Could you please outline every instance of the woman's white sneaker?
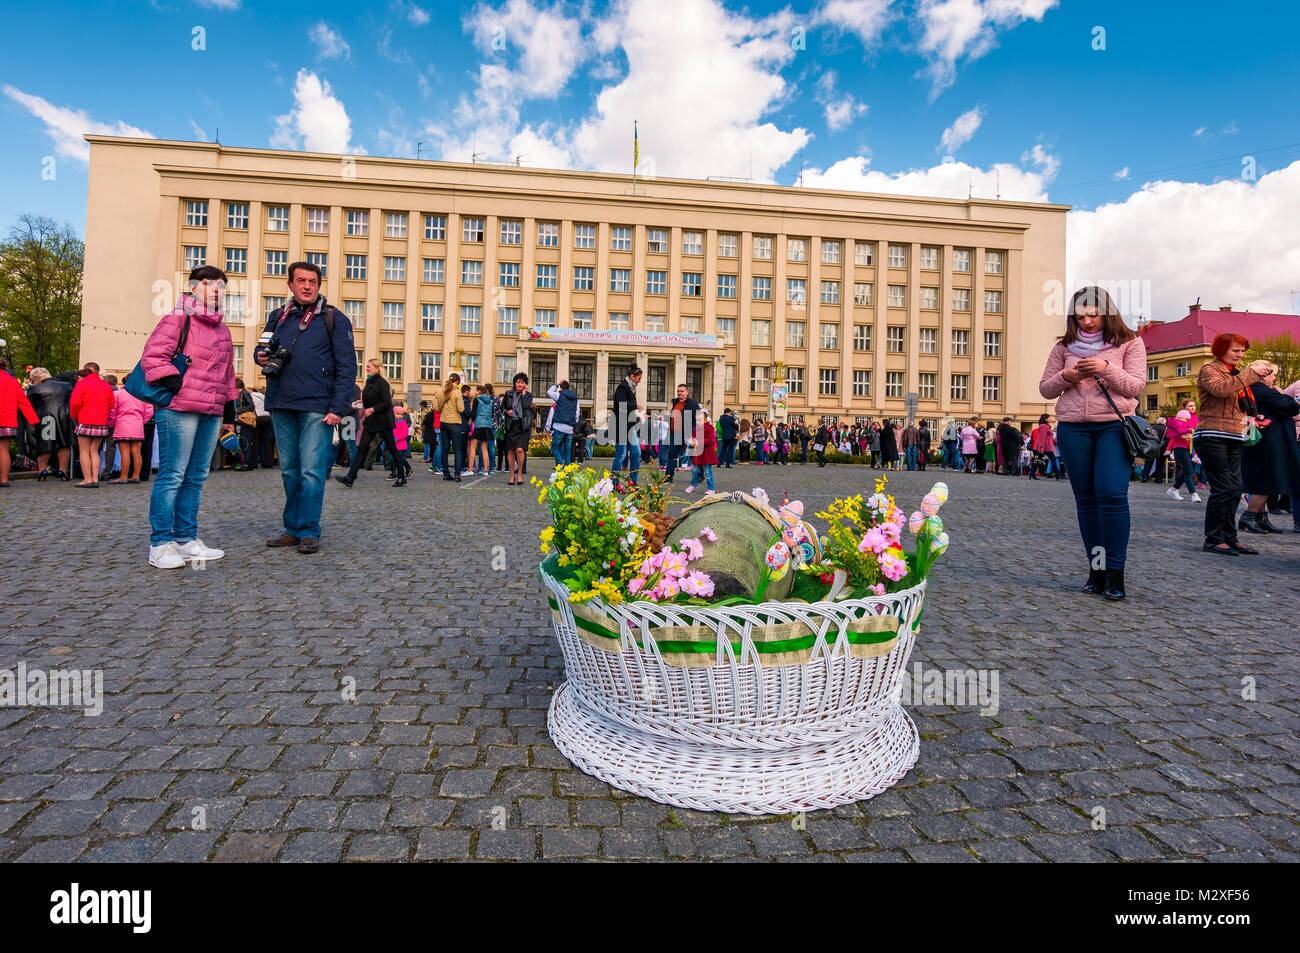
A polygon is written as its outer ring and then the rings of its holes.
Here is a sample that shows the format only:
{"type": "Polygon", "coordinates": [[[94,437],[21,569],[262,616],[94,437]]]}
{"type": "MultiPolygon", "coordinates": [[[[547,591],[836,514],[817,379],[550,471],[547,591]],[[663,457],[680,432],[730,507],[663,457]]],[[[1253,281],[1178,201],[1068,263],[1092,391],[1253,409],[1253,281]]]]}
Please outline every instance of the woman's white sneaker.
{"type": "Polygon", "coordinates": [[[1193,492],[1187,499],[1192,502],[1201,503],[1202,499],[1197,492],[1193,492]]]}
{"type": "Polygon", "coordinates": [[[175,542],[170,542],[157,546],[151,546],[149,554],[149,564],[156,568],[169,569],[180,568],[186,566],[186,560],[181,554],[180,549],[175,542]]]}
{"type": "Polygon", "coordinates": [[[1174,500],[1183,501],[1184,499],[1175,487],[1172,487],[1167,490],[1167,495],[1174,499],[1174,500]]]}
{"type": "Polygon", "coordinates": [[[178,553],[187,560],[217,560],[224,556],[223,550],[206,547],[199,538],[182,544],[178,544],[178,553]]]}

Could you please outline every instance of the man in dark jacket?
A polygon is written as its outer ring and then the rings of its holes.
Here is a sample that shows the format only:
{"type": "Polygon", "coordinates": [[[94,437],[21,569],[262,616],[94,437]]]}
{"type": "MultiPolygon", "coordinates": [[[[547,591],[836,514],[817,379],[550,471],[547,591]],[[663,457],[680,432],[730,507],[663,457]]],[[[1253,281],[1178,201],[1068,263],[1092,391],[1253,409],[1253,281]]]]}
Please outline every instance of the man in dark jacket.
{"type": "Polygon", "coordinates": [[[719,419],[717,431],[721,446],[720,463],[724,468],[732,468],[734,462],[738,429],[738,421],[731,409],[727,408],[719,419]]]}
{"type": "Polygon", "coordinates": [[[271,547],[297,546],[299,553],[316,553],[319,547],[324,488],[333,452],[332,431],[348,413],[357,370],[352,327],[348,318],[328,303],[320,292],[321,269],[315,264],[295,261],[288,269],[288,287],[292,297],[286,305],[271,312],[253,357],[265,372],[270,361],[274,372],[267,375],[266,407],[271,413],[286,497],[282,534],[266,542],[271,547]],[[277,349],[288,350],[288,360],[272,360],[277,349]]]}
{"type": "Polygon", "coordinates": [[[641,420],[637,413],[639,406],[636,389],[643,377],[643,369],[633,365],[628,375],[616,388],[613,400],[613,412],[608,423],[609,439],[616,445],[612,472],[616,475],[620,474],[625,455],[629,466],[631,484],[637,485],[641,459],[641,420]]]}
{"type": "Polygon", "coordinates": [[[915,424],[909,423],[903,432],[902,441],[906,464],[908,471],[916,470],[918,461],[919,431],[915,424]]]}
{"type": "Polygon", "coordinates": [[[922,421],[918,429],[918,462],[919,470],[924,471],[926,468],[926,461],[931,445],[931,433],[926,422],[922,421]]]}
{"type": "Polygon", "coordinates": [[[696,416],[700,408],[697,402],[689,396],[689,390],[685,384],[679,384],[676,389],[676,398],[672,406],[669,421],[669,451],[667,465],[667,482],[671,483],[683,452],[690,456],[694,455],[692,448],[687,445],[695,432],[696,416]]]}
{"type": "Polygon", "coordinates": [[[1006,474],[1015,475],[1019,474],[1019,460],[1020,452],[1023,447],[1023,435],[1019,429],[1012,424],[1010,417],[1004,417],[1002,422],[997,429],[997,438],[1000,444],[1006,474]]]}
{"type": "Polygon", "coordinates": [[[371,359],[366,363],[367,379],[362,393],[363,421],[357,452],[353,459],[347,476],[337,476],[336,480],[349,487],[353,485],[362,462],[370,445],[376,438],[381,441],[393,462],[394,487],[405,486],[411,469],[404,456],[398,452],[394,437],[395,419],[391,386],[383,377],[381,363],[375,359],[371,359]]]}
{"type": "Polygon", "coordinates": [[[808,428],[805,423],[801,421],[798,425],[797,430],[797,436],[801,449],[801,464],[807,464],[808,460],[808,447],[811,436],[808,428]]]}

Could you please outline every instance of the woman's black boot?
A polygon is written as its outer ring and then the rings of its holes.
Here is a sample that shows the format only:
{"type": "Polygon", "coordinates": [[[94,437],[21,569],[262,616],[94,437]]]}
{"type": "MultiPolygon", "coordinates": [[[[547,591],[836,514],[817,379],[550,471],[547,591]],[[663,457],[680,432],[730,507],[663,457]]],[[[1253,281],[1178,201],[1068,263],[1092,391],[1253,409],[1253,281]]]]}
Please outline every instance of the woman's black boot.
{"type": "Polygon", "coordinates": [[[1103,594],[1106,599],[1113,601],[1123,600],[1126,596],[1123,570],[1107,569],[1105,573],[1105,587],[1103,594]]]}
{"type": "Polygon", "coordinates": [[[1243,532],[1259,534],[1266,534],[1268,531],[1261,526],[1258,520],[1259,514],[1249,511],[1244,511],[1239,518],[1238,529],[1243,532]]]}
{"type": "Polygon", "coordinates": [[[1106,573],[1102,570],[1090,570],[1088,580],[1082,590],[1083,592],[1091,594],[1101,594],[1106,586],[1106,573]]]}
{"type": "Polygon", "coordinates": [[[1280,533],[1284,531],[1276,527],[1270,521],[1268,512],[1267,511],[1256,514],[1256,525],[1260,527],[1267,533],[1280,533]]]}

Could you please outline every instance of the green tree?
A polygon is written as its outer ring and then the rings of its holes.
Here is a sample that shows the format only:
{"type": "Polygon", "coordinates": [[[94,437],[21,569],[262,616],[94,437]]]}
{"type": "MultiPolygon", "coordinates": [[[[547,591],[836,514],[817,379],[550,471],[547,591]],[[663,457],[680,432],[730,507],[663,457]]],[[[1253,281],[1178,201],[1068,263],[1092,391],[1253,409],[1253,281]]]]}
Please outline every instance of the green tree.
{"type": "Polygon", "coordinates": [[[1243,365],[1257,359],[1267,359],[1279,367],[1276,384],[1281,389],[1300,378],[1300,343],[1289,333],[1282,334],[1254,340],[1244,356],[1243,365]]]}
{"type": "Polygon", "coordinates": [[[85,245],[71,227],[48,218],[23,213],[12,230],[8,240],[0,245],[0,337],[5,340],[4,353],[17,374],[27,365],[46,366],[54,372],[75,367],[78,359],[81,316],[82,277],[85,245]]]}

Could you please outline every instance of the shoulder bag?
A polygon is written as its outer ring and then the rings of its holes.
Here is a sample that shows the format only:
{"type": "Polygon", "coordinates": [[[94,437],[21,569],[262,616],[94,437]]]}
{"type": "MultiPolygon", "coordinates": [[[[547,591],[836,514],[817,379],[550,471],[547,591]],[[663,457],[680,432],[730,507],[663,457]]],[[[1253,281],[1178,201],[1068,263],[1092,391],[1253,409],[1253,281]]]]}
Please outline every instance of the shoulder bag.
{"type": "Polygon", "coordinates": [[[1159,454],[1161,439],[1160,435],[1145,418],[1138,415],[1125,416],[1121,414],[1099,375],[1094,376],[1103,395],[1123,424],[1122,432],[1126,453],[1130,460],[1140,456],[1149,461],[1159,454]]]}
{"type": "MultiPolygon", "coordinates": [[[[122,385],[131,396],[159,407],[166,407],[170,405],[176,393],[158,384],[147,382],[141,361],[135,366],[122,385]]],[[[172,356],[171,361],[182,381],[191,364],[191,358],[183,352],[190,328],[190,315],[186,313],[180,336],[172,356]]]]}

